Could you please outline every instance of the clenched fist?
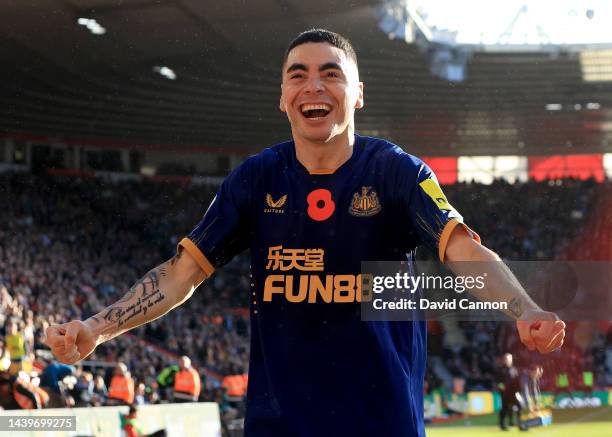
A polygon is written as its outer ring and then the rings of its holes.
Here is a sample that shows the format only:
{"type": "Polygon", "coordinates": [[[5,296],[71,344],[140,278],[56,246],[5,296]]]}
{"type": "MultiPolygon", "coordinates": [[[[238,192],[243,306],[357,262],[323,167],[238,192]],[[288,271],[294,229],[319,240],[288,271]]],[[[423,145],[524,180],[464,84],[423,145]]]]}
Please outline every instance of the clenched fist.
{"type": "Polygon", "coordinates": [[[52,325],[46,329],[46,339],[45,343],[49,346],[53,354],[59,362],[67,364],[73,364],[91,354],[97,345],[97,341],[90,327],[84,322],[78,320],[74,320],[67,323],[59,325],[52,325]]]}
{"type": "Polygon", "coordinates": [[[517,321],[517,327],[520,339],[527,347],[530,351],[537,350],[542,354],[546,354],[554,351],[562,346],[565,335],[565,323],[558,318],[556,314],[544,311],[526,311],[517,321]]]}

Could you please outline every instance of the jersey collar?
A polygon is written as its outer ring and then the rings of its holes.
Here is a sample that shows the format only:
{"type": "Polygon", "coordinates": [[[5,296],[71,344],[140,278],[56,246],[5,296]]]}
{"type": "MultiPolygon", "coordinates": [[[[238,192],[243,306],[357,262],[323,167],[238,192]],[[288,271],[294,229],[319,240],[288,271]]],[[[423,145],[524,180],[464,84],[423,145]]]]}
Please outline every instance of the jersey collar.
{"type": "Polygon", "coordinates": [[[353,150],[350,158],[337,168],[335,170],[313,171],[309,172],[301,162],[297,159],[294,140],[290,142],[290,159],[293,166],[295,168],[300,172],[309,175],[333,175],[342,173],[351,167],[355,161],[357,161],[362,153],[365,140],[362,136],[355,134],[355,141],[353,145],[353,150]]]}

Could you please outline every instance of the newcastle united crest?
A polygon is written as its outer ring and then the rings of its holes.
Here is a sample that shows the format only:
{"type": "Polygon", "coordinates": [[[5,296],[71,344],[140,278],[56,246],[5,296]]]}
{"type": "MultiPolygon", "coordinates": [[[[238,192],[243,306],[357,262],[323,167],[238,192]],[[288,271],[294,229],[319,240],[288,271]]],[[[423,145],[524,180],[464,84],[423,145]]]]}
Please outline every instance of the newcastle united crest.
{"type": "Polygon", "coordinates": [[[360,217],[368,217],[377,214],[383,208],[375,191],[370,191],[372,187],[367,187],[363,186],[361,190],[361,194],[357,193],[354,193],[349,210],[349,214],[360,217]]]}

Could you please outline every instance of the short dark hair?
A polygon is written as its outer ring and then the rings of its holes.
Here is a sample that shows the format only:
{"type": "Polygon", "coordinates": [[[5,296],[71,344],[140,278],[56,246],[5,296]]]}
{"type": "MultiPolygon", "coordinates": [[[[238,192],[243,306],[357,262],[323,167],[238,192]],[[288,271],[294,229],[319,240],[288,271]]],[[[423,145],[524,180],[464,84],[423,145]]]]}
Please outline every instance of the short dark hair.
{"type": "Polygon", "coordinates": [[[324,29],[318,28],[314,28],[305,31],[300,34],[290,43],[285,52],[282,65],[285,66],[289,54],[292,49],[303,44],[310,43],[327,43],[343,51],[347,57],[357,65],[357,55],[349,40],[340,34],[324,29]]]}

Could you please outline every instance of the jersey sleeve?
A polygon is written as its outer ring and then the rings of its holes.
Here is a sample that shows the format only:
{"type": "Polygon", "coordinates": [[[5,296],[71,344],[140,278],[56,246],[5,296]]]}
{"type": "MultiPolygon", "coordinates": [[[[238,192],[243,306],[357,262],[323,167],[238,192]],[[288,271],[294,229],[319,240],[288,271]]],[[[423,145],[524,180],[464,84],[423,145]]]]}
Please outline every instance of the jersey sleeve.
{"type": "Polygon", "coordinates": [[[472,238],[480,243],[480,237],[465,224],[461,215],[448,201],[441,188],[433,171],[423,161],[406,154],[402,159],[404,161],[402,165],[403,169],[400,178],[400,197],[409,218],[410,223],[420,243],[432,249],[437,251],[440,261],[444,261],[446,249],[450,236],[457,225],[461,226],[468,234],[472,238]]]}
{"type": "Polygon", "coordinates": [[[248,248],[250,239],[249,216],[251,200],[251,185],[249,161],[246,161],[229,175],[224,181],[201,220],[191,232],[178,243],[178,250],[186,250],[196,261],[208,277],[218,268],[230,261],[234,256],[248,248]]]}

